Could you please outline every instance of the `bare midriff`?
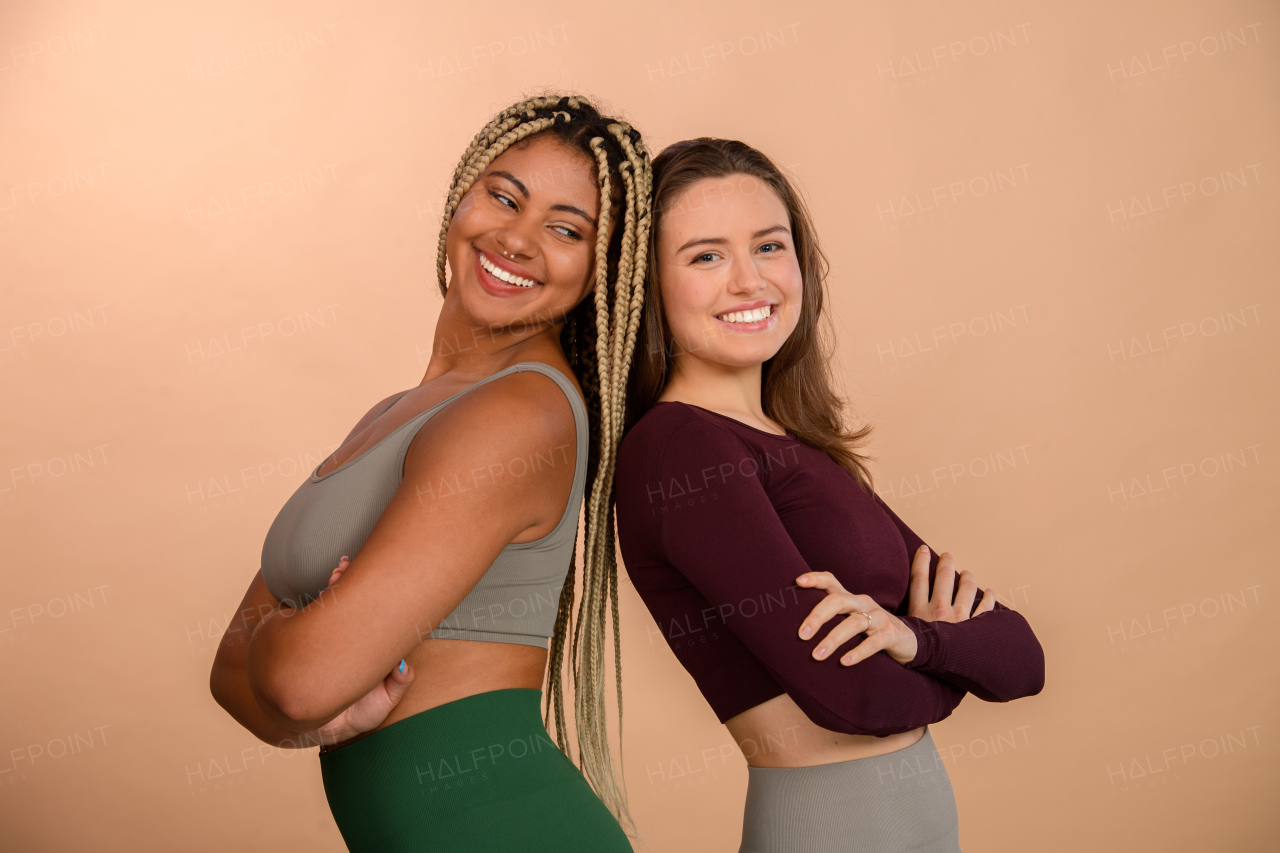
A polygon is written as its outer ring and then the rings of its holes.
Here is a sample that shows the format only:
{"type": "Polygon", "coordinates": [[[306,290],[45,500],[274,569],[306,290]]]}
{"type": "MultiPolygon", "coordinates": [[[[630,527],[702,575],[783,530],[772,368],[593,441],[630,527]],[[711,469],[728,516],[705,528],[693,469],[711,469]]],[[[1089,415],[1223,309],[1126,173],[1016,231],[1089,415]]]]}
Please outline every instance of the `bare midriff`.
{"type": "Polygon", "coordinates": [[[427,639],[404,658],[415,671],[415,677],[405,694],[383,722],[374,729],[330,747],[330,751],[341,748],[403,719],[444,704],[489,691],[514,688],[542,689],[548,658],[547,649],[526,645],[451,639],[427,639]]]}
{"type": "Polygon", "coordinates": [[[847,734],[824,729],[814,724],[787,694],[782,694],[731,718],[725,724],[750,766],[764,768],[806,767],[884,755],[913,745],[923,737],[924,727],[883,737],[847,734]]]}

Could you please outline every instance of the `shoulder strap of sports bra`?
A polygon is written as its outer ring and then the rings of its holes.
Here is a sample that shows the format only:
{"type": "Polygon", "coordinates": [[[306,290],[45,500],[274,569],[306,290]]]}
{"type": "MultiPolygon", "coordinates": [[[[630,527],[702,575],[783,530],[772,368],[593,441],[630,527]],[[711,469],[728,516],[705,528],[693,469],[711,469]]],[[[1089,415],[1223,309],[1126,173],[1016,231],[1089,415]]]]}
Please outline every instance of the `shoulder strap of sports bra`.
{"type": "Polygon", "coordinates": [[[466,387],[421,413],[409,421],[404,426],[415,423],[400,443],[399,463],[397,467],[398,481],[403,478],[403,462],[409,446],[421,427],[440,410],[464,394],[481,385],[519,370],[532,370],[548,376],[554,380],[566,394],[574,414],[578,440],[578,468],[584,475],[587,451],[586,445],[589,438],[589,421],[584,401],[574,386],[560,371],[544,363],[535,361],[523,361],[505,368],[466,387]]]}

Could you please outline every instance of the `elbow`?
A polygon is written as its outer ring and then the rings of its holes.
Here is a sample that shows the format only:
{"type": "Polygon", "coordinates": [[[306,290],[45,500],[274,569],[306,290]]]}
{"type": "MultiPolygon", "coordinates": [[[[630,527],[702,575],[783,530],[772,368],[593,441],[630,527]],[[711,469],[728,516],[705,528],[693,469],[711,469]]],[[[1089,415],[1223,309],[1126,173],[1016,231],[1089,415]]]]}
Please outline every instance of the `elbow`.
{"type": "Polygon", "coordinates": [[[1032,663],[1028,668],[1024,685],[1022,696],[1035,696],[1042,692],[1045,682],[1045,658],[1042,645],[1033,636],[1032,640],[1035,648],[1035,654],[1032,663]]]}
{"type": "Polygon", "coordinates": [[[237,675],[243,679],[243,669],[237,671],[235,662],[230,660],[224,660],[220,652],[215,659],[210,672],[208,685],[210,694],[216,703],[229,713],[233,713],[236,696],[237,675]]]}
{"type": "Polygon", "coordinates": [[[1005,702],[1037,695],[1041,693],[1045,684],[1045,669],[1043,653],[1037,644],[1038,655],[1036,660],[1032,662],[1022,674],[1021,678],[1000,694],[992,697],[992,701],[1005,702]]]}
{"type": "Polygon", "coordinates": [[[1038,667],[1034,668],[1030,675],[1025,696],[1034,696],[1041,693],[1045,684],[1045,669],[1043,652],[1041,652],[1038,667]]]}
{"type": "Polygon", "coordinates": [[[210,694],[216,703],[226,711],[227,706],[228,699],[226,689],[226,683],[225,674],[222,667],[215,661],[214,665],[211,669],[209,680],[209,688],[210,694]]]}
{"type": "Polygon", "coordinates": [[[331,720],[337,714],[328,712],[328,701],[323,692],[324,679],[306,679],[290,673],[290,667],[266,665],[248,666],[250,689],[260,708],[279,726],[297,732],[309,731],[331,720]]]}

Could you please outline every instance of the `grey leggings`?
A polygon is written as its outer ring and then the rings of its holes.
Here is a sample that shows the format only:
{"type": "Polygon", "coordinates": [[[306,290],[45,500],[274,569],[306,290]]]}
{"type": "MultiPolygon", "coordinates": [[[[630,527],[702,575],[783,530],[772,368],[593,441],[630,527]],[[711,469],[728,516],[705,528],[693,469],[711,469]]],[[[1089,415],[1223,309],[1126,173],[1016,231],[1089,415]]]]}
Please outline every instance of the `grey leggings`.
{"type": "Polygon", "coordinates": [[[739,853],[955,853],[960,853],[957,809],[949,777],[927,727],[922,738],[910,747],[880,756],[801,768],[750,768],[744,816],[743,835],[739,853]]]}

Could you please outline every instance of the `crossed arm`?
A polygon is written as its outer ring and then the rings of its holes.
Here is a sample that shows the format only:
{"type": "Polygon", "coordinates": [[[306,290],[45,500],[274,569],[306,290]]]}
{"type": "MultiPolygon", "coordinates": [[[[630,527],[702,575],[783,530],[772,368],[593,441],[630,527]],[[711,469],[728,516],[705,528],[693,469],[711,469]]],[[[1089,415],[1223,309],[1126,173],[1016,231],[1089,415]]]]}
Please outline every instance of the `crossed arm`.
{"type": "Polygon", "coordinates": [[[523,532],[560,517],[565,502],[549,496],[568,494],[572,472],[557,466],[518,477],[489,474],[501,464],[574,441],[577,432],[568,400],[548,406],[547,381],[532,372],[518,372],[470,390],[423,425],[405,461],[403,481],[341,580],[301,610],[273,606],[256,623],[242,653],[244,679],[264,719],[259,728],[280,732],[309,732],[328,722],[371,690],[458,606],[507,544],[523,532]]]}
{"type": "MultiPolygon", "coordinates": [[[[985,701],[1002,702],[1037,694],[1044,688],[1045,664],[1043,650],[1025,617],[996,600],[993,609],[961,622],[932,621],[907,614],[909,599],[905,598],[893,612],[916,634],[917,654],[907,667],[946,681],[985,701]]],[[[899,529],[910,555],[925,543],[875,494],[874,499],[899,529]]],[[[930,564],[927,589],[933,590],[940,556],[930,548],[930,564]]]]}
{"type": "MultiPolygon", "coordinates": [[[[935,622],[907,614],[908,600],[905,596],[893,612],[916,634],[917,654],[906,666],[883,654],[871,654],[850,667],[835,668],[811,657],[812,644],[798,641],[799,619],[785,611],[748,618],[735,608],[723,608],[727,625],[817,726],[850,734],[888,735],[945,719],[968,691],[987,701],[1004,701],[1040,692],[1044,679],[1043,653],[1025,618],[1001,604],[960,623],[935,622]]],[[[716,487],[716,499],[664,514],[660,520],[662,545],[667,558],[714,606],[782,589],[809,569],[756,476],[735,476],[716,487]]],[[[653,474],[664,484],[708,469],[733,470],[749,450],[728,430],[701,420],[682,425],[667,441],[653,474]]],[[[911,555],[924,543],[876,496],[876,501],[898,528],[911,555]]],[[[798,589],[800,613],[823,599],[820,589],[798,589]]],[[[933,590],[939,556],[930,549],[928,588],[933,590]]]]}
{"type": "MultiPolygon", "coordinates": [[[[881,736],[909,730],[946,718],[965,695],[963,690],[925,673],[906,668],[884,655],[874,655],[850,668],[837,668],[811,657],[811,646],[798,639],[799,617],[825,598],[821,590],[796,588],[793,579],[810,571],[756,476],[737,474],[716,486],[716,499],[665,513],[659,522],[661,544],[666,557],[723,616],[725,623],[816,726],[843,733],[881,736]],[[734,602],[795,589],[798,605],[748,616],[734,602]]],[[[697,479],[705,469],[734,470],[750,450],[727,429],[697,419],[681,426],[671,435],[651,470],[659,483],[684,482],[687,476],[697,479]]]]}

